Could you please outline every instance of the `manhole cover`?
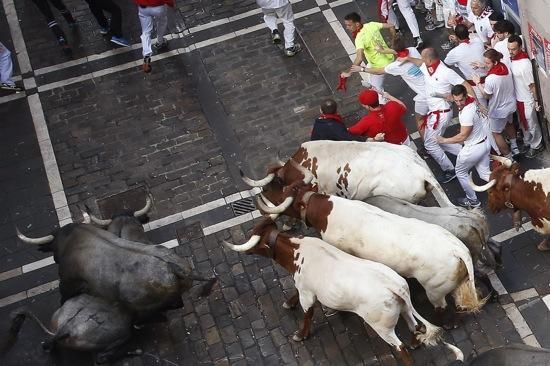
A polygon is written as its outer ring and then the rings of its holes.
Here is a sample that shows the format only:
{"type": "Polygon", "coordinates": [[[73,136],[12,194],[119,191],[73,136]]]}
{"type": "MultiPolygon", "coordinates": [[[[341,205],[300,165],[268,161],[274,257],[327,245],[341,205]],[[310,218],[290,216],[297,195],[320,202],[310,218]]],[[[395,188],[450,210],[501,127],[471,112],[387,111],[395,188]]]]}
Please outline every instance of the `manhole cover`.
{"type": "Polygon", "coordinates": [[[231,203],[231,207],[235,216],[239,216],[247,213],[255,211],[256,209],[253,198],[252,197],[248,197],[231,203]]]}
{"type": "Polygon", "coordinates": [[[96,200],[97,207],[102,218],[111,218],[113,215],[129,210],[135,211],[143,208],[145,205],[147,193],[145,187],[141,186],[108,197],[96,200]]]}
{"type": "Polygon", "coordinates": [[[180,245],[203,237],[203,231],[202,226],[200,222],[196,222],[191,224],[185,224],[176,226],[176,234],[178,241],[180,245]]]}

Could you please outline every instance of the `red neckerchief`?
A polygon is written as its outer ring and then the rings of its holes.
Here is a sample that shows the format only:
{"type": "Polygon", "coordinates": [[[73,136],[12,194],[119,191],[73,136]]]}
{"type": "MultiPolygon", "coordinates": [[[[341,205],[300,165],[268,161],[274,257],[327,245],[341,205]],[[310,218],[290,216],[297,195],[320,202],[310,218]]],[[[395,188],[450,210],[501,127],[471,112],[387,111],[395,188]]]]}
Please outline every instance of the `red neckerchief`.
{"type": "Polygon", "coordinates": [[[362,30],[363,24],[361,24],[357,30],[352,32],[352,38],[355,39],[360,31],[362,30]]]}
{"type": "Polygon", "coordinates": [[[397,56],[398,58],[407,57],[409,55],[409,51],[408,49],[404,49],[402,50],[401,50],[397,52],[397,56]]]}
{"type": "Polygon", "coordinates": [[[458,3],[463,6],[467,6],[468,0],[457,0],[458,3]]]}
{"type": "Polygon", "coordinates": [[[496,64],[488,71],[487,76],[493,74],[493,75],[504,76],[509,74],[508,69],[506,65],[500,62],[499,62],[496,64]]]}
{"type": "Polygon", "coordinates": [[[524,59],[529,59],[529,58],[528,54],[524,51],[520,51],[519,53],[512,57],[511,58],[512,62],[513,61],[524,59]]]}
{"type": "Polygon", "coordinates": [[[339,79],[338,84],[336,90],[343,90],[344,92],[346,91],[346,87],[347,77],[343,77],[340,75],[339,74],[339,79]]]}
{"type": "Polygon", "coordinates": [[[437,60],[437,61],[431,64],[432,65],[427,65],[427,68],[428,72],[430,75],[431,76],[435,73],[441,61],[439,60],[437,60]]]}
{"type": "Polygon", "coordinates": [[[324,113],[319,116],[319,119],[327,119],[334,120],[340,123],[343,123],[342,117],[338,114],[326,114],[324,113]]]}
{"type": "Polygon", "coordinates": [[[467,106],[470,104],[475,103],[475,99],[472,97],[468,95],[467,96],[464,104],[465,105],[461,107],[460,106],[459,111],[461,111],[467,106]]]}

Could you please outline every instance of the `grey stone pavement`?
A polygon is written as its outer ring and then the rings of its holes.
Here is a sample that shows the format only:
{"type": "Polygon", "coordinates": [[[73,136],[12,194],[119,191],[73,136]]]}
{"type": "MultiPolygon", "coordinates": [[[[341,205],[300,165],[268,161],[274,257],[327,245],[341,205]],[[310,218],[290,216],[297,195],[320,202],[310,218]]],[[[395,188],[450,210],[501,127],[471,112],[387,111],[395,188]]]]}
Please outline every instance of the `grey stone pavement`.
{"type": "MultiPolygon", "coordinates": [[[[289,338],[302,321],[302,310],[284,310],[281,303],[293,293],[293,278],[269,259],[232,253],[221,246],[221,239],[243,242],[258,216],[251,201],[252,192],[239,180],[239,167],[254,177],[264,176],[267,165],[275,161],[278,150],[284,157],[307,139],[321,99],[331,96],[337,99],[347,124],[353,123],[363,114],[355,100],[360,88],[358,77],[349,81],[346,93],[335,91],[338,73],[349,64],[349,37],[342,28],[344,14],[357,10],[368,20],[375,20],[374,1],[293,0],[298,37],[305,50],[293,58],[285,58],[279,48],[274,47],[253,0],[227,1],[195,0],[178,2],[178,12],[188,29],[182,34],[172,34],[169,51],[154,57],[152,74],[142,74],[138,15],[132,1],[117,1],[123,10],[123,31],[133,45],[130,49],[115,48],[102,37],[84,1],[66,0],[79,26],[72,31],[61,21],[74,51],[71,56],[63,55],[31,1],[3,0],[0,9],[0,40],[14,51],[17,81],[25,84],[27,92],[15,95],[0,94],[0,338],[6,333],[10,311],[25,305],[46,323],[59,305],[57,267],[49,256],[16,241],[15,226],[29,235],[43,235],[68,222],[81,220],[80,208],[86,203],[97,214],[108,216],[114,207],[137,208],[142,206],[145,190],[153,195],[152,221],[145,227],[152,242],[174,248],[177,254],[191,258],[198,271],[219,276],[219,284],[208,298],[198,298],[196,288],[184,296],[185,308],[167,313],[168,321],[136,330],[130,346],[144,349],[144,356],[122,360],[115,365],[280,365],[398,365],[390,348],[356,315],[342,312],[327,318],[317,306],[311,338],[297,344],[289,338]]],[[[550,348],[550,253],[540,253],[534,248],[540,237],[531,230],[514,233],[509,212],[489,216],[492,236],[504,243],[504,267],[493,278],[501,293],[498,302],[489,304],[477,315],[465,315],[462,326],[446,333],[446,339],[460,347],[466,356],[508,343],[523,343],[550,348]]],[[[0,358],[1,365],[93,365],[92,355],[73,352],[43,353],[40,343],[46,337],[33,322],[26,322],[14,347],[0,358]]],[[[436,347],[411,351],[417,365],[445,365],[452,359],[446,350],[436,347]]],[[[400,80],[388,78],[387,90],[410,105],[412,94],[400,80]]],[[[415,305],[431,319],[431,309],[421,291],[413,285],[415,305]]],[[[535,160],[520,161],[525,168],[548,166],[550,156],[547,152],[535,160]]],[[[445,32],[422,32],[430,44],[442,43],[445,32]]],[[[460,197],[457,182],[444,186],[451,200],[460,197]]],[[[406,343],[410,336],[401,321],[397,331],[406,343]]],[[[415,132],[411,115],[408,131],[415,132]]]]}

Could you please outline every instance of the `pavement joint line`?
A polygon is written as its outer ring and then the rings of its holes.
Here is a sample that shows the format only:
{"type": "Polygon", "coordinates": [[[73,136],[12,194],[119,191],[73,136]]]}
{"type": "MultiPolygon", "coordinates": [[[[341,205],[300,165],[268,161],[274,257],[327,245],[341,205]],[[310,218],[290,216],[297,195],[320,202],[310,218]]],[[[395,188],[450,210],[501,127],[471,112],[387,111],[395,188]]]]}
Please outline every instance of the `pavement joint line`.
{"type": "Polygon", "coordinates": [[[21,74],[24,74],[32,71],[32,68],[28,54],[17,14],[14,3],[14,0],[2,0],[3,5],[5,14],[7,20],[11,35],[21,74]]]}

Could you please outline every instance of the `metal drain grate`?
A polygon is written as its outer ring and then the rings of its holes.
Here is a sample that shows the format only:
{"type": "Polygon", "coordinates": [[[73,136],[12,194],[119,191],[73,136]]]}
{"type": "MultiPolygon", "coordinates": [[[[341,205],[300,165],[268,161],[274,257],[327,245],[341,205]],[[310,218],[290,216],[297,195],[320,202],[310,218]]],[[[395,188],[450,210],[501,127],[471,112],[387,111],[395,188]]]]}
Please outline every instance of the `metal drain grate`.
{"type": "Polygon", "coordinates": [[[252,197],[248,197],[231,203],[230,204],[231,207],[235,216],[239,216],[248,213],[255,211],[256,209],[254,202],[254,200],[252,197]]]}

